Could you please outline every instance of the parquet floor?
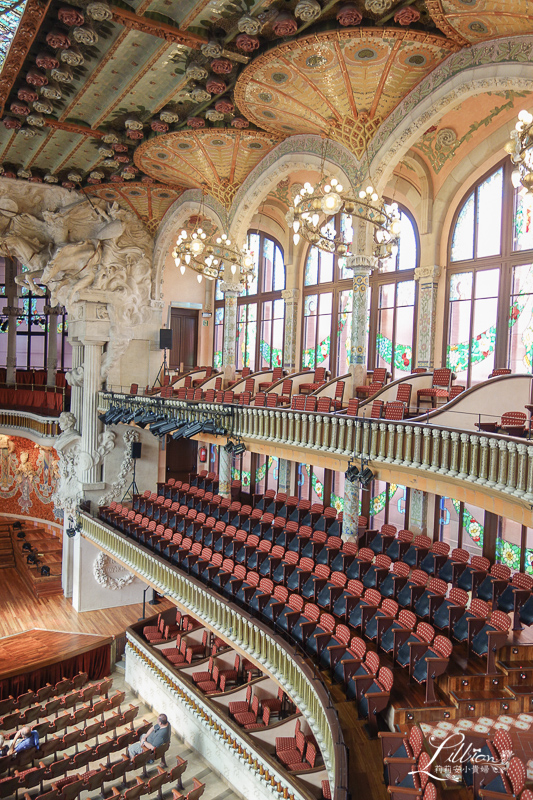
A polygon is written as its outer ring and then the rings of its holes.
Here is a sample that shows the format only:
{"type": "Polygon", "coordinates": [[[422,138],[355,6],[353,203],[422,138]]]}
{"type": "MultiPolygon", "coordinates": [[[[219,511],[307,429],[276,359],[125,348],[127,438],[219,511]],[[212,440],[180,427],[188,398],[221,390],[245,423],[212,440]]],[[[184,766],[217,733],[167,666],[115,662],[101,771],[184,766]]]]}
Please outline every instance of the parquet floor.
{"type": "MultiPolygon", "coordinates": [[[[97,611],[78,613],[73,609],[71,600],[59,595],[36,600],[21,579],[15,568],[1,570],[0,577],[0,638],[16,633],[37,628],[60,631],[104,635],[113,635],[122,634],[127,627],[138,620],[142,613],[142,603],[97,611]]],[[[146,617],[166,609],[174,605],[168,600],[164,599],[156,607],[146,606],[146,617]]]]}

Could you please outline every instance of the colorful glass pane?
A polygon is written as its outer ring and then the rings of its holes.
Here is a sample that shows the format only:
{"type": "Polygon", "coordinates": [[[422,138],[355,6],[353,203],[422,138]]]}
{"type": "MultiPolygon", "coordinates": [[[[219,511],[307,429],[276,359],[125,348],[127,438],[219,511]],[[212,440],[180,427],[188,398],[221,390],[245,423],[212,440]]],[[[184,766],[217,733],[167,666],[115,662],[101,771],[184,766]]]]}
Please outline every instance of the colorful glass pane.
{"type": "Polygon", "coordinates": [[[515,204],[514,225],[513,248],[516,251],[533,249],[533,196],[528,193],[524,197],[519,190],[515,190],[515,204]]]}
{"type": "Polygon", "coordinates": [[[500,253],[501,243],[502,204],[503,182],[503,168],[500,168],[479,186],[477,190],[477,257],[484,257],[500,253]]]}
{"type": "Polygon", "coordinates": [[[474,217],[475,197],[473,192],[465,202],[458,216],[453,233],[451,251],[451,261],[459,261],[472,259],[474,255],[474,217]]]}
{"type": "Polygon", "coordinates": [[[304,280],[305,286],[316,286],[318,283],[318,264],[319,252],[317,247],[311,247],[307,257],[305,269],[305,276],[304,280]]]}
{"type": "Polygon", "coordinates": [[[26,4],[25,0],[14,9],[14,3],[7,0],[0,0],[0,69],[3,65],[11,43],[17,30],[26,4]]]}
{"type": "Polygon", "coordinates": [[[511,303],[509,317],[509,342],[508,365],[511,370],[518,373],[525,371],[533,372],[533,265],[523,265],[513,268],[511,303]]]}

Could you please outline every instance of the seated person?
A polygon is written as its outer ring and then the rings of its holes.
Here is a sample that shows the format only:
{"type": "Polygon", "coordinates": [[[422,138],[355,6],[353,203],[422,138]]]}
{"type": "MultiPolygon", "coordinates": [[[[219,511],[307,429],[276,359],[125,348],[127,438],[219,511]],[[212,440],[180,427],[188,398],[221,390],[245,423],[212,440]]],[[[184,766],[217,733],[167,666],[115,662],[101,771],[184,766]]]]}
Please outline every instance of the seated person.
{"type": "Polygon", "coordinates": [[[20,730],[16,732],[12,740],[7,754],[10,755],[26,750],[32,747],[38,747],[39,743],[39,738],[37,732],[31,730],[30,726],[23,726],[20,730]]]}

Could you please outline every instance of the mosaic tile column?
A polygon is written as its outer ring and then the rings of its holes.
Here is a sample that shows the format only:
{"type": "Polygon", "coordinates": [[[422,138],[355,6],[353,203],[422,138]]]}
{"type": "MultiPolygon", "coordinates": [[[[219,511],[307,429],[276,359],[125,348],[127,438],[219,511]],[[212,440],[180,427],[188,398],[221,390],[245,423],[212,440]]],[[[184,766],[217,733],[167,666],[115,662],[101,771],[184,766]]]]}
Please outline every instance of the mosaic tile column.
{"type": "Polygon", "coordinates": [[[56,307],[47,306],[44,307],[44,311],[47,316],[48,320],[47,347],[47,384],[50,388],[55,386],[55,375],[57,368],[57,320],[60,313],[60,308],[56,307]]]}
{"type": "Polygon", "coordinates": [[[356,536],[358,528],[359,504],[359,498],[360,486],[359,481],[351,482],[345,479],[344,492],[343,521],[342,524],[342,539],[345,541],[350,540],[356,536]]]}
{"type": "Polygon", "coordinates": [[[237,298],[243,288],[242,284],[237,283],[222,282],[220,286],[221,290],[224,294],[225,301],[224,312],[224,333],[222,365],[224,369],[224,376],[226,381],[234,380],[236,367],[237,329],[237,298]]]}
{"type": "Polygon", "coordinates": [[[419,280],[418,293],[417,345],[416,350],[416,365],[419,367],[434,368],[434,353],[438,283],[441,271],[440,266],[425,266],[416,268],[414,272],[415,280],[419,280]]]}
{"type": "Polygon", "coordinates": [[[224,498],[231,499],[231,480],[232,454],[227,452],[224,447],[225,446],[219,445],[219,488],[218,493],[224,498]]]}
{"type": "Polygon", "coordinates": [[[369,287],[369,279],[372,271],[378,267],[378,263],[376,257],[365,255],[355,255],[347,258],[346,266],[353,271],[353,299],[352,322],[350,357],[350,371],[354,386],[363,384],[366,378],[367,364],[368,299],[369,287]]]}
{"type": "Polygon", "coordinates": [[[296,353],[300,291],[299,289],[286,289],[281,292],[282,297],[285,302],[285,325],[284,340],[283,365],[287,372],[293,372],[297,370],[296,359],[297,355],[296,353]]]}
{"type": "Polygon", "coordinates": [[[278,488],[279,492],[286,493],[289,497],[291,494],[292,462],[286,459],[279,458],[279,473],[278,488]]]}

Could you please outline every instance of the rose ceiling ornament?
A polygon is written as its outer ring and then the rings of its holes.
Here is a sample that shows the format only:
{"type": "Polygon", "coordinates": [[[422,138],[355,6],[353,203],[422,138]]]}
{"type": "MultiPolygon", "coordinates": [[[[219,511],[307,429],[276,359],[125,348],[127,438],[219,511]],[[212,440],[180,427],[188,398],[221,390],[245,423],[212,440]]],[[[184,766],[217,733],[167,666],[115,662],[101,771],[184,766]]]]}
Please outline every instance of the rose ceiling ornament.
{"type": "Polygon", "coordinates": [[[322,8],[318,0],[299,0],[294,11],[295,16],[305,22],[311,22],[319,18],[322,12],[322,8]]]}
{"type": "Polygon", "coordinates": [[[101,0],[94,0],[88,4],[86,9],[88,14],[93,20],[101,22],[111,20],[112,18],[112,12],[108,3],[101,0]]]}
{"type": "Polygon", "coordinates": [[[261,27],[260,21],[249,14],[245,14],[238,20],[237,27],[240,33],[244,33],[253,36],[257,35],[260,31],[261,27]]]}
{"type": "Polygon", "coordinates": [[[208,75],[208,71],[203,65],[193,62],[186,67],[185,75],[188,80],[199,81],[206,79],[208,75]]]}

